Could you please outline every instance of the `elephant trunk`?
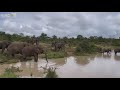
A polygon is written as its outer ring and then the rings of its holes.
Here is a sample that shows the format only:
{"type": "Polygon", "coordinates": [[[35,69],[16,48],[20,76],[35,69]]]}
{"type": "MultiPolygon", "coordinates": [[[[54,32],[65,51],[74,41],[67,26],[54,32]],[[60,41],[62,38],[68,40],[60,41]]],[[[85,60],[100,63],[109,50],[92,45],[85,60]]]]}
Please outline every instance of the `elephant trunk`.
{"type": "Polygon", "coordinates": [[[47,51],[45,51],[45,58],[48,64],[47,54],[47,51]]]}

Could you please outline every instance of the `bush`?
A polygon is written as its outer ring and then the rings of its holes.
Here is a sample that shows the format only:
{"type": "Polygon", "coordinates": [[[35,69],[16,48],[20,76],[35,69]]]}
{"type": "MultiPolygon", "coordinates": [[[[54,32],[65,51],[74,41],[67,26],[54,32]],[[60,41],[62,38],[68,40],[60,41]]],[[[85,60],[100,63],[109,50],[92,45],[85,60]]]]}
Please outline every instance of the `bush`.
{"type": "Polygon", "coordinates": [[[10,57],[0,53],[0,64],[9,63],[15,63],[19,61],[18,59],[10,57]]]}
{"type": "Polygon", "coordinates": [[[16,78],[19,77],[12,72],[4,72],[1,76],[0,74],[0,78],[16,78]]]}
{"type": "Polygon", "coordinates": [[[48,59],[55,58],[64,58],[65,56],[65,52],[59,51],[61,52],[56,52],[50,51],[47,53],[47,57],[48,59]]]}
{"type": "Polygon", "coordinates": [[[84,41],[80,43],[76,48],[75,52],[78,53],[92,53],[96,52],[100,50],[100,48],[99,48],[92,43],[91,43],[87,41],[84,41]]]}
{"type": "Polygon", "coordinates": [[[17,78],[18,77],[15,73],[15,72],[19,72],[23,71],[18,68],[12,66],[11,68],[6,68],[4,73],[0,75],[0,78],[17,78]]]}
{"type": "Polygon", "coordinates": [[[54,69],[50,67],[49,66],[47,74],[45,78],[58,78],[58,75],[56,74],[55,67],[54,69]]]}
{"type": "Polygon", "coordinates": [[[112,46],[120,46],[120,41],[116,40],[115,39],[112,43],[112,46]]]}

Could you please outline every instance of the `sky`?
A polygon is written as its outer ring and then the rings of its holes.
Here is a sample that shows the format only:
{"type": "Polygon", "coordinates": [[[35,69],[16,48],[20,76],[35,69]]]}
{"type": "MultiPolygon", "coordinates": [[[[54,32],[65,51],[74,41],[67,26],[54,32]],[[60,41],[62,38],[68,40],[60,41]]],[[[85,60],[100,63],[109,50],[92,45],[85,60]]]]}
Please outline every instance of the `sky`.
{"type": "Polygon", "coordinates": [[[4,31],[4,32],[12,34],[15,33],[20,34],[18,33],[23,33],[24,35],[28,35],[33,36],[31,35],[39,36],[42,34],[40,33],[45,33],[49,36],[51,37],[51,36],[55,35],[59,37],[65,37],[63,36],[71,37],[75,37],[78,35],[83,35],[84,37],[95,36],[99,36],[116,38],[120,37],[120,12],[0,12],[0,31],[4,31]]]}

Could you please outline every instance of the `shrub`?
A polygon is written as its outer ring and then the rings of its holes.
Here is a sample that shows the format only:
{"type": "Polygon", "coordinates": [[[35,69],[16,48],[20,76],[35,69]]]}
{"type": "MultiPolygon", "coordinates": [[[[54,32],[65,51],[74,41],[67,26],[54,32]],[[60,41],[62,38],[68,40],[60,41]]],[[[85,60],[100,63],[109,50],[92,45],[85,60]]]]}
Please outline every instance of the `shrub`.
{"type": "Polygon", "coordinates": [[[78,53],[92,53],[96,52],[100,50],[100,48],[99,48],[92,43],[91,43],[87,41],[84,41],[80,43],[76,48],[75,52],[78,53]]]}
{"type": "Polygon", "coordinates": [[[58,75],[57,75],[55,70],[56,68],[49,67],[48,70],[47,74],[45,78],[58,78],[58,75]]]}

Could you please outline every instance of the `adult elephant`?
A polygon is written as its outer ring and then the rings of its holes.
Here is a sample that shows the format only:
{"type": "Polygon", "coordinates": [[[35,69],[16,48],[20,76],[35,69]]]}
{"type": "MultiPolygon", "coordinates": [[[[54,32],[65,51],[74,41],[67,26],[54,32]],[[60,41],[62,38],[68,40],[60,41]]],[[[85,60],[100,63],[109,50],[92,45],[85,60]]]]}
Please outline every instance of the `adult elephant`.
{"type": "Polygon", "coordinates": [[[2,49],[2,54],[4,51],[11,43],[10,41],[0,41],[0,49],[2,49]]]}
{"type": "Polygon", "coordinates": [[[7,49],[8,54],[13,56],[14,58],[15,54],[22,54],[22,50],[25,46],[29,46],[29,44],[25,42],[14,42],[10,44],[7,49]]]}
{"type": "Polygon", "coordinates": [[[54,47],[55,51],[58,51],[64,49],[65,51],[65,43],[63,42],[53,42],[51,46],[54,47]]]}
{"type": "Polygon", "coordinates": [[[111,53],[112,50],[110,49],[103,49],[103,55],[106,51],[108,55],[110,53],[111,53]]]}
{"type": "Polygon", "coordinates": [[[114,49],[114,51],[115,55],[120,52],[120,49],[118,48],[116,49],[114,49]]]}
{"type": "Polygon", "coordinates": [[[29,57],[33,56],[34,57],[34,61],[37,62],[38,60],[38,54],[40,54],[44,53],[44,51],[42,47],[33,45],[29,45],[31,46],[27,46],[22,49],[23,60],[24,59],[25,61],[27,57],[29,57]]]}

